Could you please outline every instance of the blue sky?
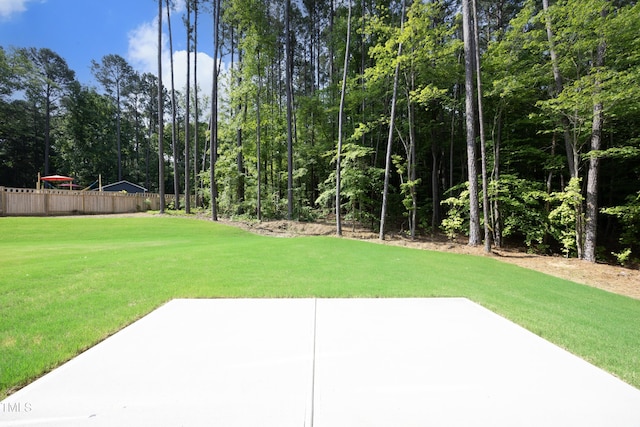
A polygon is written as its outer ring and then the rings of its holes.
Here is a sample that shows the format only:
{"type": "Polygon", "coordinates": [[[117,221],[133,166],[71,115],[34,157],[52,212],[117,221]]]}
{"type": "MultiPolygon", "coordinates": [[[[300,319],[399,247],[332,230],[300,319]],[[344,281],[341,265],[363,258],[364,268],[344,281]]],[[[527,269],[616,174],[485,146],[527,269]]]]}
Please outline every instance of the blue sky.
{"type": "MultiPolygon", "coordinates": [[[[65,59],[82,84],[99,87],[90,71],[91,60],[99,61],[106,54],[117,54],[123,57],[138,71],[157,74],[157,0],[0,0],[0,44],[6,49],[12,47],[24,47],[49,48],[65,59]]],[[[185,86],[186,64],[186,43],[182,17],[185,11],[184,0],[178,0],[172,15],[172,24],[174,36],[174,59],[176,66],[176,87],[180,89],[185,86]]],[[[209,94],[212,60],[210,54],[212,50],[203,36],[199,43],[198,70],[200,87],[209,94]]],[[[164,63],[163,80],[168,83],[169,62],[168,41],[166,34],[166,13],[163,17],[165,38],[163,36],[164,63]]],[[[210,18],[209,14],[202,14],[199,19],[199,34],[211,34],[210,18]]]]}

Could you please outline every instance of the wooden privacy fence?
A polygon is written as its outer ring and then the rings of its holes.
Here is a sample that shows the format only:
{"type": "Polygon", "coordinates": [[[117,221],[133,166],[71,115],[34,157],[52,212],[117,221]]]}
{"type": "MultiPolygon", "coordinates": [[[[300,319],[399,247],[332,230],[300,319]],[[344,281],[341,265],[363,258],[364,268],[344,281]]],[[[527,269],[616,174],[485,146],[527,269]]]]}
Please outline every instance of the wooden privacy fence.
{"type": "Polygon", "coordinates": [[[148,210],[158,210],[160,205],[160,198],[158,194],[152,193],[127,193],[111,192],[31,189],[3,187],[0,186],[0,216],[45,216],[68,215],[110,214],[140,212],[148,210]]]}

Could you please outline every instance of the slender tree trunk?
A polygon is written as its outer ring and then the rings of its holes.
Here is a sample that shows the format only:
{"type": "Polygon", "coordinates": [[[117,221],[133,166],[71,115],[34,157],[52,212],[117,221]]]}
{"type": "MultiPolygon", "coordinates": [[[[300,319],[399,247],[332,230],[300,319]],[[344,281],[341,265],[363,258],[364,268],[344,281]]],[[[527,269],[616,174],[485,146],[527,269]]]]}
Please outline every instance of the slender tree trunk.
{"type": "Polygon", "coordinates": [[[218,134],[218,127],[217,125],[218,115],[217,111],[218,107],[218,67],[219,45],[219,27],[221,0],[214,0],[213,5],[213,39],[214,45],[212,86],[211,107],[211,122],[210,165],[211,203],[212,221],[218,221],[217,200],[216,164],[217,160],[218,134]]]}
{"type": "Polygon", "coordinates": [[[576,204],[575,213],[576,221],[575,234],[577,257],[579,259],[584,259],[585,230],[585,221],[584,206],[582,202],[576,204]]]}
{"type": "MultiPolygon", "coordinates": [[[[563,129],[563,134],[567,158],[567,162],[571,178],[579,179],[579,169],[580,155],[576,144],[572,135],[570,123],[567,117],[563,115],[560,119],[563,129]]],[[[543,5],[543,9],[546,15],[546,28],[555,86],[555,95],[558,96],[563,90],[563,79],[560,70],[555,45],[551,17],[549,13],[549,9],[548,0],[542,0],[543,5]]],[[[575,209],[576,224],[575,235],[578,258],[583,258],[584,241],[583,237],[584,231],[584,224],[582,220],[583,214],[583,206],[580,202],[575,209]]]]}
{"type": "Polygon", "coordinates": [[[436,138],[434,130],[432,128],[431,135],[431,154],[432,160],[431,183],[431,189],[433,205],[431,223],[432,232],[436,230],[440,221],[440,213],[439,209],[440,203],[440,198],[438,181],[439,175],[438,148],[436,144],[436,138]]]}
{"type": "Polygon", "coordinates": [[[197,208],[201,205],[200,198],[200,184],[198,163],[199,163],[199,114],[199,102],[197,70],[197,60],[198,52],[197,48],[198,34],[198,0],[194,0],[194,35],[193,39],[194,61],[194,131],[193,174],[193,188],[195,195],[195,203],[197,208]]]}
{"type": "Polygon", "coordinates": [[[351,15],[352,9],[351,0],[348,1],[348,9],[347,30],[345,52],[343,68],[343,75],[339,108],[338,127],[338,142],[336,160],[336,197],[335,201],[336,223],[336,232],[338,236],[342,236],[341,205],[341,157],[343,138],[344,105],[346,89],[346,84],[348,68],[351,26],[351,15]]]}
{"type": "Polygon", "coordinates": [[[412,62],[410,66],[409,78],[404,77],[407,81],[407,88],[406,95],[407,105],[408,139],[408,146],[406,147],[407,161],[407,176],[411,201],[411,206],[409,214],[409,227],[411,240],[415,239],[417,216],[417,204],[416,181],[416,145],[414,111],[414,105],[410,98],[410,93],[415,90],[415,68],[412,62]]]}
{"type": "Polygon", "coordinates": [[[287,160],[288,164],[287,175],[287,188],[288,210],[287,217],[290,221],[293,217],[293,142],[292,119],[292,52],[290,28],[290,16],[291,0],[286,0],[285,11],[285,34],[286,38],[285,43],[285,47],[286,51],[285,55],[286,71],[286,101],[287,105],[286,109],[287,119],[287,160]]]}
{"type": "Polygon", "coordinates": [[[473,0],[473,14],[475,65],[477,85],[477,98],[479,126],[481,153],[482,192],[483,196],[483,200],[484,234],[485,238],[484,247],[486,253],[491,253],[491,236],[489,224],[490,217],[489,212],[487,173],[486,144],[484,126],[483,99],[480,56],[478,23],[477,4],[477,0],[473,0]]]}
{"type": "MultiPolygon", "coordinates": [[[[395,123],[395,118],[399,72],[400,65],[398,60],[395,67],[394,73],[393,88],[391,104],[390,120],[385,163],[385,171],[383,191],[383,199],[382,203],[380,224],[379,239],[384,241],[385,233],[385,220],[387,208],[389,187],[389,182],[391,167],[391,155],[393,138],[393,134],[395,123]]],[[[404,24],[405,0],[403,0],[402,4],[400,33],[402,33],[404,24]]],[[[400,41],[398,45],[397,58],[399,59],[402,53],[402,42],[400,41]]]]}
{"type": "MultiPolygon", "coordinates": [[[[554,175],[552,170],[549,171],[546,182],[546,192],[549,196],[552,191],[552,184],[554,175]]],[[[551,151],[550,154],[552,158],[556,155],[557,139],[557,135],[554,133],[552,137],[551,151]]],[[[551,202],[547,199],[545,202],[545,206],[544,211],[547,218],[551,210],[551,202]]],[[[545,228],[545,233],[543,237],[543,243],[547,246],[550,236],[545,228]]],[[[564,185],[561,187],[564,188],[564,185]]]]}
{"type": "Polygon", "coordinates": [[[470,207],[469,245],[476,246],[481,243],[479,223],[478,190],[476,158],[475,136],[475,118],[474,95],[474,64],[473,33],[471,19],[471,13],[469,6],[469,0],[462,0],[463,18],[463,32],[465,56],[465,97],[467,154],[470,207]]]}
{"type": "Polygon", "coordinates": [[[117,108],[116,123],[116,127],[117,151],[117,157],[118,177],[118,181],[122,181],[122,161],[121,138],[121,113],[120,90],[120,84],[118,81],[116,84],[116,94],[117,108]]]}
{"type": "Polygon", "coordinates": [[[165,198],[164,175],[164,161],[163,138],[163,128],[164,124],[163,117],[163,96],[162,73],[162,0],[158,0],[158,50],[157,54],[158,72],[158,148],[159,176],[159,198],[160,196],[159,210],[162,215],[165,211],[165,198]]]}
{"type": "MultiPolygon", "coordinates": [[[[452,188],[454,184],[453,184],[454,159],[454,155],[456,128],[456,111],[454,108],[451,112],[451,116],[449,138],[449,183],[448,188],[452,188]]],[[[454,99],[454,102],[457,102],[457,98],[458,90],[454,87],[453,95],[454,99]]]]}
{"type": "MultiPolygon", "coordinates": [[[[242,125],[238,124],[236,131],[236,143],[238,152],[237,153],[236,164],[238,176],[237,191],[237,200],[241,205],[245,200],[245,172],[243,150],[243,134],[242,125]]],[[[242,123],[246,123],[247,107],[246,95],[243,102],[238,105],[238,115],[242,117],[242,123]]],[[[242,61],[242,52],[240,48],[238,48],[238,59],[239,67],[241,67],[242,61]]],[[[242,83],[241,72],[238,72],[238,88],[242,83]]],[[[243,209],[238,213],[244,213],[243,209]]]]}
{"type": "MultiPolygon", "coordinates": [[[[549,7],[548,0],[542,0],[543,7],[546,17],[546,30],[549,47],[549,52],[551,60],[555,86],[555,95],[558,96],[563,90],[563,79],[559,67],[554,38],[555,38],[552,27],[551,17],[549,13],[549,7]]],[[[579,178],[579,154],[571,136],[570,125],[569,120],[563,115],[560,120],[563,128],[563,133],[569,170],[571,178],[579,178]]]]}
{"type": "Polygon", "coordinates": [[[257,218],[260,222],[262,218],[261,201],[261,189],[262,185],[261,162],[261,102],[262,82],[260,58],[260,52],[259,49],[257,53],[258,83],[258,88],[256,96],[256,155],[257,191],[256,210],[257,218]]]}
{"type": "Polygon", "coordinates": [[[45,104],[45,142],[44,165],[44,172],[45,176],[50,174],[50,123],[51,109],[51,100],[49,94],[50,90],[48,85],[46,90],[47,94],[45,104]]]}
{"type": "MultiPolygon", "coordinates": [[[[316,44],[317,42],[315,59],[316,63],[315,67],[316,75],[316,88],[321,89],[321,51],[320,47],[321,41],[320,42],[321,28],[321,24],[318,22],[316,26],[316,44]]],[[[321,19],[320,17],[315,21],[320,21],[321,19]]]]}
{"type": "MultiPolygon", "coordinates": [[[[417,221],[417,201],[416,178],[416,144],[414,116],[414,108],[413,103],[409,102],[408,108],[409,134],[409,144],[408,167],[408,178],[410,182],[410,192],[412,205],[410,215],[410,234],[411,240],[415,240],[417,221]]],[[[412,72],[412,80],[414,79],[413,70],[412,72]]]]}
{"type": "MultiPolygon", "coordinates": [[[[496,117],[495,132],[493,137],[494,145],[493,149],[494,156],[493,175],[492,179],[500,186],[500,149],[502,137],[502,106],[500,106],[496,117]]],[[[496,196],[492,203],[493,207],[493,222],[494,238],[495,244],[498,248],[502,248],[502,222],[499,197],[496,196]]]]}
{"type": "Polygon", "coordinates": [[[170,4],[169,0],[166,0],[167,22],[169,39],[170,57],[171,91],[172,126],[172,148],[173,160],[174,182],[175,210],[180,209],[180,193],[178,161],[177,138],[177,123],[176,114],[177,108],[175,92],[174,73],[173,48],[172,39],[172,31],[170,15],[170,4]]]}
{"type": "Polygon", "coordinates": [[[149,114],[149,126],[147,130],[147,135],[145,147],[145,188],[150,189],[150,154],[151,150],[150,148],[152,137],[154,124],[153,119],[154,112],[151,107],[149,114]]]}
{"type": "Polygon", "coordinates": [[[190,77],[191,59],[190,61],[191,51],[191,30],[191,0],[186,0],[186,19],[185,23],[187,36],[187,54],[186,87],[185,123],[185,144],[184,151],[185,173],[184,185],[185,191],[185,213],[190,215],[190,183],[191,179],[190,174],[190,104],[190,85],[191,87],[190,77]]]}
{"type": "Polygon", "coordinates": [[[140,105],[136,95],[136,103],[134,112],[135,136],[135,169],[136,173],[135,178],[137,183],[141,183],[140,164],[140,124],[139,109],[138,111],[140,105]]]}
{"type": "MultiPolygon", "coordinates": [[[[600,158],[596,154],[590,157],[587,179],[586,213],[584,257],[585,260],[594,263],[596,262],[597,225],[598,221],[598,189],[600,158]]],[[[601,150],[602,131],[604,119],[603,114],[603,104],[601,100],[596,100],[593,107],[593,117],[591,141],[591,152],[601,150]]],[[[596,60],[594,65],[596,69],[595,96],[599,97],[601,78],[597,75],[600,67],[604,65],[606,50],[606,41],[602,40],[597,49],[596,60]]],[[[607,12],[603,11],[603,16],[607,12]]]]}
{"type": "MultiPolygon", "coordinates": [[[[334,43],[330,38],[329,45],[329,86],[332,86],[335,73],[334,66],[334,55],[335,48],[334,43]]],[[[336,0],[329,0],[330,5],[329,22],[329,34],[334,34],[334,17],[335,13],[334,2],[336,0]]],[[[332,89],[331,94],[331,102],[336,98],[333,95],[334,91],[332,89]]]]}

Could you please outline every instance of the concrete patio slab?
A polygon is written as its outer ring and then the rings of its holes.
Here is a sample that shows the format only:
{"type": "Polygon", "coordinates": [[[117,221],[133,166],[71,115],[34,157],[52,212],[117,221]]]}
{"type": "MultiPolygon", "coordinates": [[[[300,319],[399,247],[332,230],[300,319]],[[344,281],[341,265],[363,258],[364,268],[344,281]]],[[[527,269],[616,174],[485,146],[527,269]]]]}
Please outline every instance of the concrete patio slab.
{"type": "Polygon", "coordinates": [[[211,426],[457,426],[640,426],[640,391],[520,327],[466,299],[264,299],[174,300],[0,402],[0,426],[34,425],[51,426],[211,426]]]}
{"type": "Polygon", "coordinates": [[[300,426],[305,418],[305,408],[309,406],[313,337],[313,300],[173,300],[1,402],[6,410],[0,413],[0,425],[87,426],[260,426],[300,426]]]}
{"type": "Polygon", "coordinates": [[[315,414],[315,426],[614,426],[640,426],[640,391],[513,323],[466,299],[374,299],[370,300],[318,300],[315,414]]]}

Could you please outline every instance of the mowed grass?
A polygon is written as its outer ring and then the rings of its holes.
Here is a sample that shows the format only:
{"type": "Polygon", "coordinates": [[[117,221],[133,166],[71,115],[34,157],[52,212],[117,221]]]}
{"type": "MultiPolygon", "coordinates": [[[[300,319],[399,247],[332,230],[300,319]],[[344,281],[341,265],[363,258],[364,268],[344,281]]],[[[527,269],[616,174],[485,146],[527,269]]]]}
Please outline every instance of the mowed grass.
{"type": "Polygon", "coordinates": [[[616,295],[500,262],[492,258],[432,252],[329,237],[278,238],[254,235],[239,229],[211,222],[185,218],[157,216],[126,218],[83,217],[73,218],[0,218],[0,399],[173,298],[370,297],[466,297],[504,316],[640,388],[640,301],[616,295]]]}

